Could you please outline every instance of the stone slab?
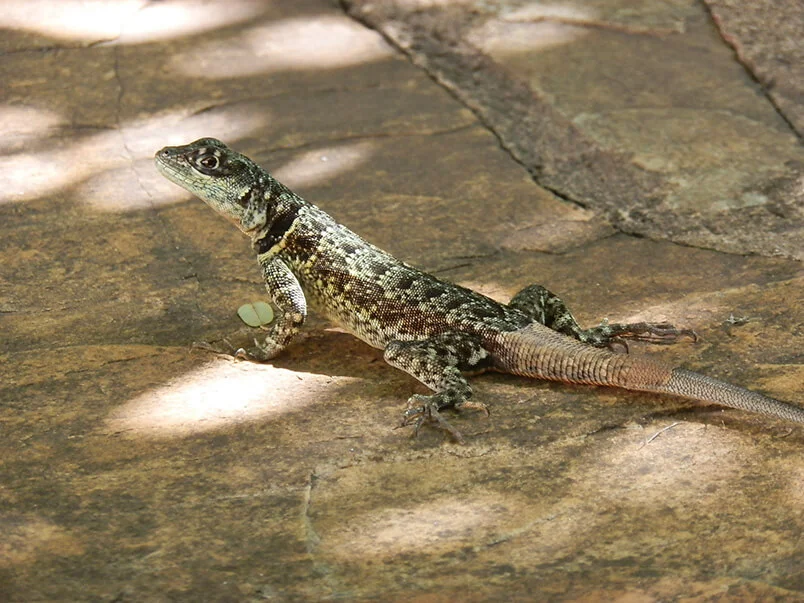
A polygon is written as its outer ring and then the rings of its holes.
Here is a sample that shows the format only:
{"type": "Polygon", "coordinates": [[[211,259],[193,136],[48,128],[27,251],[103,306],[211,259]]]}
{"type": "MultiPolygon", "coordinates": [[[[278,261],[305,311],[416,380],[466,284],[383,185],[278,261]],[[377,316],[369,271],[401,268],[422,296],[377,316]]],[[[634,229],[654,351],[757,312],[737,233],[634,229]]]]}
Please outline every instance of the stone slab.
{"type": "MultiPolygon", "coordinates": [[[[382,354],[312,316],[303,339],[270,365],[238,363],[192,348],[195,341],[225,349],[247,343],[256,333],[238,321],[237,307],[265,297],[248,241],[205,206],[159,178],[150,159],[157,148],[212,134],[245,152],[371,241],[434,273],[503,301],[534,281],[561,293],[585,325],[603,320],[670,320],[696,329],[701,340],[667,348],[635,350],[793,401],[801,399],[804,280],[800,263],[785,257],[747,256],[624,235],[623,221],[576,202],[596,176],[602,202],[661,189],[662,179],[627,158],[628,111],[647,112],[612,96],[597,111],[619,117],[611,123],[540,104],[540,120],[519,122],[561,152],[538,166],[525,160],[529,138],[512,139],[487,119],[489,113],[436,82],[380,37],[325,0],[290,2],[170,2],[81,3],[38,1],[4,6],[0,101],[4,163],[0,183],[0,601],[522,600],[796,600],[804,590],[800,553],[804,433],[780,422],[666,398],[486,374],[473,380],[477,397],[492,408],[490,419],[468,413],[449,417],[468,437],[464,447],[427,428],[414,441],[396,427],[408,396],[426,389],[382,361],[382,354]]],[[[694,3],[595,2],[596,22],[554,11],[548,18],[600,35],[684,36],[699,12],[694,3]]],[[[734,94],[732,112],[710,112],[768,147],[779,122],[719,71],[734,94]]],[[[701,178],[729,168],[720,157],[700,165],[636,132],[641,163],[701,178]]],[[[763,189],[782,223],[794,229],[801,188],[794,169],[781,186],[763,189]]],[[[773,222],[755,222],[751,237],[721,221],[716,245],[751,250],[760,235],[779,245],[773,222]]],[[[525,3],[512,3],[494,19],[525,23],[540,19],[525,3]]],[[[540,100],[500,89],[500,114],[540,100]]],[[[453,3],[456,25],[472,19],[472,3],[453,3]]],[[[655,197],[668,212],[686,212],[685,200],[655,197]]],[[[770,202],[742,207],[761,218],[770,202]]],[[[663,47],[684,55],[678,41],[663,47]]]]}
{"type": "MultiPolygon", "coordinates": [[[[353,16],[380,31],[472,109],[497,133],[506,149],[527,167],[537,182],[570,201],[601,213],[621,231],[732,252],[803,257],[804,213],[796,195],[787,194],[791,187],[798,190],[804,163],[800,135],[725,43],[704,6],[688,0],[667,3],[600,1],[573,7],[541,2],[464,3],[352,0],[344,2],[353,16]]],[[[760,22],[760,6],[750,23],[760,22]]],[[[776,9],[763,4],[765,12],[776,13],[776,9]]]]}

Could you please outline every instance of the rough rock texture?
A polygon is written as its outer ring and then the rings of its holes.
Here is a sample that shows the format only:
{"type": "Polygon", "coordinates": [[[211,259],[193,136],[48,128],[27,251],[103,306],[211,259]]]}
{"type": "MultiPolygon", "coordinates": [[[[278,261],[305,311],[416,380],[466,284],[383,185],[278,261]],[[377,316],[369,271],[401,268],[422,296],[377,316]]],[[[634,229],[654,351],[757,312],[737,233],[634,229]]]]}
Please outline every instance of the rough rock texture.
{"type": "MultiPolygon", "coordinates": [[[[247,241],[233,227],[157,175],[150,158],[159,147],[214,135],[258,160],[303,194],[375,243],[428,270],[502,300],[533,281],[563,295],[582,321],[666,319],[696,329],[702,340],[662,349],[633,349],[804,405],[804,278],[800,264],[804,194],[793,114],[749,76],[700,4],[594,0],[581,15],[564,3],[388,2],[349,4],[349,14],[329,1],[200,1],[90,3],[43,1],[5,3],[0,15],[0,121],[4,161],[0,185],[0,601],[514,600],[738,601],[803,599],[804,431],[780,422],[666,398],[489,375],[472,380],[493,415],[450,417],[470,442],[458,447],[432,429],[411,440],[396,426],[408,395],[423,388],[383,363],[380,353],[314,319],[304,339],[271,365],[238,364],[191,348],[193,341],[239,346],[255,334],[235,316],[239,305],[265,297],[247,241]]],[[[752,39],[786,32],[757,15],[752,39]]],[[[722,17],[731,44],[749,41],[722,17]]]]}
{"type": "Polygon", "coordinates": [[[477,113],[499,137],[503,146],[532,173],[537,182],[571,201],[602,213],[622,231],[727,251],[804,258],[804,208],[784,192],[793,185],[800,190],[804,158],[801,141],[785,115],[773,105],[718,35],[708,12],[695,0],[678,0],[666,3],[601,1],[572,6],[549,2],[432,2],[344,0],[350,14],[377,29],[477,113]]]}
{"type": "Polygon", "coordinates": [[[804,133],[804,46],[800,43],[804,36],[804,20],[801,3],[796,0],[763,0],[747,3],[731,0],[704,0],[723,39],[734,48],[741,63],[762,86],[784,119],[788,121],[800,138],[804,133]]]}

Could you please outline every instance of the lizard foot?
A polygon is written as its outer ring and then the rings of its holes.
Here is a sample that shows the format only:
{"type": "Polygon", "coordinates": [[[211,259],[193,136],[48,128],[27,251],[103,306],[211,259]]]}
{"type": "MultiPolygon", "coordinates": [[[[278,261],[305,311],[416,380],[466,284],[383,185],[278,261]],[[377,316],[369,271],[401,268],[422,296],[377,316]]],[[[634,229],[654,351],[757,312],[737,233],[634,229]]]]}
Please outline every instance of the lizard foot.
{"type": "Polygon", "coordinates": [[[456,429],[445,419],[440,414],[438,410],[438,403],[432,399],[432,396],[424,396],[416,394],[408,400],[408,409],[404,412],[402,421],[398,427],[402,427],[414,425],[412,437],[417,437],[421,427],[425,422],[434,424],[439,428],[447,432],[457,443],[464,443],[464,439],[460,432],[456,429]]]}
{"type": "Polygon", "coordinates": [[[222,339],[230,351],[226,351],[215,346],[207,342],[193,342],[190,350],[199,350],[204,352],[208,352],[213,354],[231,359],[235,359],[237,356],[237,352],[232,344],[227,339],[222,339]]]}
{"type": "Polygon", "coordinates": [[[239,348],[234,352],[233,357],[236,360],[243,360],[255,362],[264,362],[272,359],[278,355],[282,348],[275,345],[269,345],[268,342],[262,344],[256,339],[254,339],[255,349],[248,351],[243,348],[239,348]]]}
{"type": "Polygon", "coordinates": [[[479,402],[473,401],[464,401],[455,404],[456,410],[462,410],[467,409],[472,410],[476,410],[480,411],[484,413],[486,417],[490,416],[490,412],[488,408],[485,404],[479,402]]]}
{"type": "MultiPolygon", "coordinates": [[[[439,406],[442,410],[446,405],[439,404],[438,395],[432,396],[426,396],[417,394],[408,399],[408,407],[404,414],[400,427],[414,425],[413,437],[417,436],[422,424],[430,423],[445,431],[458,443],[465,443],[462,434],[449,423],[439,412],[439,406]]],[[[489,412],[487,406],[481,403],[472,401],[463,401],[453,404],[456,410],[468,409],[479,410],[488,416],[489,412]]]]}
{"type": "Polygon", "coordinates": [[[269,360],[276,356],[282,350],[269,348],[261,344],[255,339],[256,350],[248,351],[242,347],[236,349],[227,339],[221,340],[227,345],[228,351],[219,348],[207,342],[194,342],[191,349],[209,352],[236,361],[242,361],[261,362],[269,360]]]}
{"type": "Polygon", "coordinates": [[[699,338],[693,329],[679,329],[667,322],[659,323],[644,323],[619,324],[605,325],[607,332],[606,347],[623,346],[625,353],[629,352],[628,340],[660,345],[670,345],[676,343],[683,337],[689,337],[694,343],[699,338]]]}

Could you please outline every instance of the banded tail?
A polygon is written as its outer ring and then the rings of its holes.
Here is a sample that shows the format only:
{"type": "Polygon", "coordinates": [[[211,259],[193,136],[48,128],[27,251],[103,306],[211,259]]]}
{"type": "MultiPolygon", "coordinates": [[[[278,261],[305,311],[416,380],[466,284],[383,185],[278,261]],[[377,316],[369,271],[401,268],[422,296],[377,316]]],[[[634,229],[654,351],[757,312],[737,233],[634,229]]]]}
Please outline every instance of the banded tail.
{"type": "Polygon", "coordinates": [[[725,382],[683,369],[677,368],[646,358],[641,358],[592,347],[538,324],[533,324],[519,330],[499,334],[499,347],[495,346],[496,368],[505,372],[535,378],[583,384],[610,386],[636,391],[669,394],[701,402],[712,403],[775,417],[798,423],[804,424],[804,409],[725,382]]]}

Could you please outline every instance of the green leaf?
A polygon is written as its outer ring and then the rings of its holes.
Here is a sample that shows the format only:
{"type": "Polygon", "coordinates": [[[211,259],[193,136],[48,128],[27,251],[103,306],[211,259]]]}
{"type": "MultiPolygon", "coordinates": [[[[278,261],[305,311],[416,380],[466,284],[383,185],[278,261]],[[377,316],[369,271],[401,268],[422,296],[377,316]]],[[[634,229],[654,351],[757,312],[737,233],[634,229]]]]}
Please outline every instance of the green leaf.
{"type": "Polygon", "coordinates": [[[267,303],[263,301],[259,301],[252,304],[257,315],[259,317],[260,325],[265,325],[270,323],[274,320],[274,315],[272,307],[267,303]]]}
{"type": "Polygon", "coordinates": [[[244,323],[251,327],[256,328],[273,322],[274,314],[272,308],[269,304],[263,301],[259,301],[240,306],[237,311],[238,315],[244,323]]]}
{"type": "Polygon", "coordinates": [[[252,304],[245,304],[241,306],[237,310],[238,315],[244,323],[251,327],[259,327],[261,323],[256,311],[252,304]]]}

